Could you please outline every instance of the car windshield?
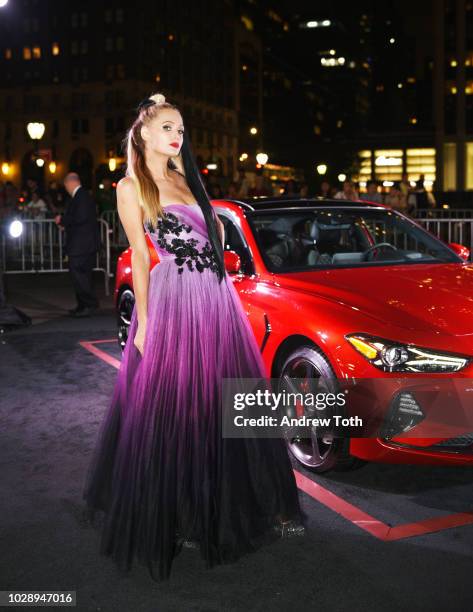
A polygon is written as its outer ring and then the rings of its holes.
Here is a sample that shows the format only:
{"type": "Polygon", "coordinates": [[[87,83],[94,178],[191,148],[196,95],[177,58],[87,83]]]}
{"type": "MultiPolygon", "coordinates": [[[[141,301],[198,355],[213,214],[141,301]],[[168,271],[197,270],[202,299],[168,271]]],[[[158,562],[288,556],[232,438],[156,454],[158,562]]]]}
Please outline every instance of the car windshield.
{"type": "Polygon", "coordinates": [[[414,263],[457,263],[463,261],[443,243],[408,219],[389,210],[364,207],[342,207],[263,211],[252,212],[248,217],[268,270],[282,272],[322,268],[352,267],[414,263]]]}

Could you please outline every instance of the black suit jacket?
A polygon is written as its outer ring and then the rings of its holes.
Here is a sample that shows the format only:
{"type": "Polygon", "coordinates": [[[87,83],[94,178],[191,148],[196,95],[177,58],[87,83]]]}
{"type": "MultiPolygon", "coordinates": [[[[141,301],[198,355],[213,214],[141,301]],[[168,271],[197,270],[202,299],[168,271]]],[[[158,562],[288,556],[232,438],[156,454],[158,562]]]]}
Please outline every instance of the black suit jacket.
{"type": "Polygon", "coordinates": [[[81,186],[76,192],[73,198],[69,199],[66,205],[64,214],[61,223],[65,227],[66,237],[65,251],[69,256],[90,254],[96,252],[100,247],[100,240],[99,225],[97,219],[95,203],[85,188],[81,186]]]}

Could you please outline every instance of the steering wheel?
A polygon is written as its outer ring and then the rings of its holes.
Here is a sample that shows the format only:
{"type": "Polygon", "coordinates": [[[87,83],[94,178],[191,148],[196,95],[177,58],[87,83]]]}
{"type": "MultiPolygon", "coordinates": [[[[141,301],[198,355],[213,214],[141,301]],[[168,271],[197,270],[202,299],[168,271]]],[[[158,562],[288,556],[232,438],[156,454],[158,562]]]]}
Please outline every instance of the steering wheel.
{"type": "Polygon", "coordinates": [[[383,248],[387,247],[395,251],[399,250],[396,247],[391,244],[386,242],[381,242],[383,243],[378,243],[373,245],[366,250],[363,254],[362,259],[364,261],[372,261],[371,253],[376,249],[379,248],[383,248]]]}

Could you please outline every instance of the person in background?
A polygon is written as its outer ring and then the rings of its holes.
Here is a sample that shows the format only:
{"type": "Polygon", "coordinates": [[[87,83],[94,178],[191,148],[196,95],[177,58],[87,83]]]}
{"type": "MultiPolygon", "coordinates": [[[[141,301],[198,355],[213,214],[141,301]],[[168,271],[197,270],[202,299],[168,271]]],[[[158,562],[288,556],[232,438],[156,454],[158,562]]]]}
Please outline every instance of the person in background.
{"type": "Polygon", "coordinates": [[[31,199],[26,206],[26,210],[29,216],[34,219],[45,219],[48,208],[46,203],[40,196],[39,191],[33,191],[31,195],[31,199]]]}
{"type": "Polygon", "coordinates": [[[332,192],[330,183],[327,180],[323,180],[321,184],[320,190],[318,195],[321,197],[325,198],[329,198],[332,196],[332,192]]]}
{"type": "Polygon", "coordinates": [[[353,183],[348,179],[343,182],[343,188],[334,195],[335,199],[358,200],[358,194],[353,183]]]}
{"type": "Polygon", "coordinates": [[[226,191],[227,191],[227,197],[231,199],[238,199],[238,184],[234,181],[232,181],[229,185],[226,191]]]}
{"type": "Polygon", "coordinates": [[[408,177],[408,173],[403,173],[401,182],[400,183],[399,188],[402,194],[405,198],[407,203],[409,195],[412,190],[408,177]]]}
{"type": "Polygon", "coordinates": [[[285,185],[283,194],[287,197],[296,197],[300,194],[298,194],[297,186],[296,182],[292,179],[289,179],[286,183],[285,185]]]}
{"type": "Polygon", "coordinates": [[[99,304],[93,288],[93,278],[92,274],[95,263],[96,253],[100,247],[99,229],[96,214],[96,207],[95,203],[87,191],[82,185],[78,174],[74,172],[69,172],[64,179],[64,187],[71,197],[67,203],[64,215],[58,215],[55,219],[56,223],[66,229],[66,241],[65,250],[69,259],[69,269],[76,296],[77,304],[76,308],[69,310],[70,315],[76,317],[87,317],[94,313],[99,304]]]}
{"type": "Polygon", "coordinates": [[[395,183],[391,187],[385,199],[385,204],[391,207],[395,210],[405,213],[407,208],[407,200],[401,192],[399,183],[395,183]]]}
{"type": "Polygon", "coordinates": [[[243,169],[239,169],[238,178],[236,182],[237,184],[238,198],[244,198],[248,197],[249,187],[249,182],[243,169]]]}
{"type": "Polygon", "coordinates": [[[95,196],[97,207],[97,212],[99,216],[104,212],[112,210],[116,210],[116,193],[115,189],[112,184],[112,180],[109,178],[104,178],[101,183],[103,185],[103,189],[98,189],[95,196]]]}
{"type": "Polygon", "coordinates": [[[378,186],[377,181],[371,180],[367,182],[367,193],[359,195],[361,200],[373,202],[378,203],[383,203],[383,199],[382,194],[378,190],[378,186]]]}
{"type": "Polygon", "coordinates": [[[210,185],[209,194],[212,199],[220,199],[223,197],[223,193],[221,188],[219,184],[218,183],[214,183],[210,185]]]}
{"type": "Polygon", "coordinates": [[[263,174],[257,174],[255,178],[255,185],[249,189],[248,194],[249,197],[259,197],[264,196],[268,197],[272,195],[272,190],[268,188],[265,178],[263,174]]]}
{"type": "Polygon", "coordinates": [[[38,182],[34,179],[29,178],[28,180],[27,178],[26,184],[27,200],[28,202],[32,200],[32,195],[34,192],[38,192],[39,190],[38,182]]]}
{"type": "Polygon", "coordinates": [[[300,186],[299,194],[301,198],[309,198],[309,188],[308,184],[304,182],[300,186]]]}
{"type": "Polygon", "coordinates": [[[58,185],[57,181],[50,181],[47,192],[45,194],[45,200],[47,204],[49,211],[54,215],[61,214],[64,212],[65,200],[65,193],[63,189],[58,185]]]}

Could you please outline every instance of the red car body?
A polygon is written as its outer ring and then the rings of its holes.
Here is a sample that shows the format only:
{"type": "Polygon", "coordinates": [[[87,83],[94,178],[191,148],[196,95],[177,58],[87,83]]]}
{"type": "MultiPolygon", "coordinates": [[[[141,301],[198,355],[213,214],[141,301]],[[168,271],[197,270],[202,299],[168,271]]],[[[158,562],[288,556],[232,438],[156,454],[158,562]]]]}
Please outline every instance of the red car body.
{"type": "MultiPolygon", "coordinates": [[[[319,348],[327,358],[338,379],[397,377],[381,371],[364,358],[344,337],[349,333],[362,332],[404,343],[473,357],[473,264],[469,262],[396,265],[334,269],[277,273],[269,271],[265,264],[247,216],[248,205],[243,202],[220,200],[211,202],[219,215],[229,215],[239,227],[246,240],[254,265],[253,274],[236,273],[231,276],[252,326],[270,376],[277,377],[282,350],[299,342],[310,342],[319,348]]],[[[435,447],[440,438],[419,437],[414,442],[398,438],[387,440],[380,438],[350,438],[349,455],[365,460],[398,463],[473,465],[473,443],[459,451],[435,447]]],[[[129,248],[119,258],[116,277],[115,298],[117,305],[124,288],[133,288],[129,248]]],[[[473,360],[456,374],[455,378],[473,378],[473,360]]],[[[160,261],[148,237],[153,266],[160,261]]],[[[449,373],[429,374],[429,378],[445,379],[449,373]]],[[[226,255],[226,262],[231,264],[231,255],[226,255]]],[[[459,245],[455,252],[461,253],[459,245]]]]}

